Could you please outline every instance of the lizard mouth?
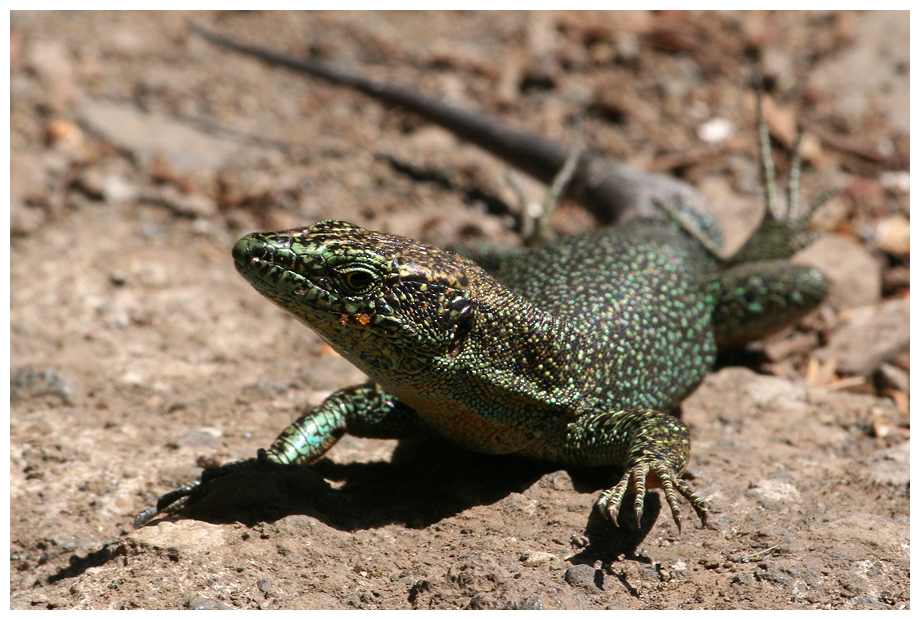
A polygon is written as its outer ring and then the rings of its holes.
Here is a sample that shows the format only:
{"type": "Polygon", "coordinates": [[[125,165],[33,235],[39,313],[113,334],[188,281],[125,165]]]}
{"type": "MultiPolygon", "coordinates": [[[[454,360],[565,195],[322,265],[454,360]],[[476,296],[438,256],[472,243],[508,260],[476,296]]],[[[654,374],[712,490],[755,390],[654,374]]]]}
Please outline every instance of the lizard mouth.
{"type": "Polygon", "coordinates": [[[300,302],[320,310],[332,312],[332,308],[317,302],[313,295],[306,294],[311,290],[328,293],[327,291],[295,268],[296,257],[290,250],[294,238],[276,236],[269,241],[256,234],[241,238],[234,246],[231,253],[237,270],[257,291],[271,298],[277,295],[286,296],[292,294],[301,298],[300,302]]]}
{"type": "MultiPolygon", "coordinates": [[[[343,316],[367,317],[358,304],[338,295],[325,279],[317,274],[312,265],[321,265],[322,261],[310,262],[292,249],[296,239],[289,235],[255,233],[239,240],[232,249],[232,255],[236,269],[256,290],[293,315],[313,325],[323,317],[333,316],[338,323],[343,323],[343,316]]],[[[368,321],[359,319],[361,325],[366,325],[368,321]]]]}

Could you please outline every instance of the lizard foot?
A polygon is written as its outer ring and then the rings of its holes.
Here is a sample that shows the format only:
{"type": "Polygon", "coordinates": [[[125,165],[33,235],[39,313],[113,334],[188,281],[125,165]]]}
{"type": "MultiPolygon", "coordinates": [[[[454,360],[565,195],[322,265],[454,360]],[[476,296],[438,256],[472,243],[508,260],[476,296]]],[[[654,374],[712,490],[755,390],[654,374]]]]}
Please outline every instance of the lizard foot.
{"type": "Polygon", "coordinates": [[[618,516],[625,494],[631,490],[635,492],[634,507],[637,523],[641,522],[647,485],[647,479],[651,476],[663,490],[679,532],[681,531],[682,519],[677,497],[678,492],[688,499],[705,527],[708,513],[705,503],[676,472],[667,462],[659,459],[641,462],[628,468],[616,486],[602,493],[597,501],[598,508],[605,517],[618,526],[618,516]]]}
{"type": "Polygon", "coordinates": [[[758,228],[739,251],[730,259],[730,263],[736,263],[788,258],[809,245],[821,235],[817,232],[809,232],[809,223],[814,213],[835,194],[836,190],[825,191],[807,207],[801,204],[800,193],[800,179],[802,167],[801,145],[804,133],[800,126],[793,146],[785,204],[781,200],[771,146],[769,129],[763,109],[763,91],[759,87],[756,91],[757,99],[757,125],[759,153],[759,166],[766,205],[764,217],[758,228]]]}
{"type": "Polygon", "coordinates": [[[236,461],[218,467],[208,468],[203,470],[199,480],[194,482],[183,485],[160,497],[155,507],[148,508],[137,515],[134,521],[135,529],[142,527],[160,514],[167,513],[177,513],[210,481],[224,476],[240,468],[257,466],[267,461],[264,450],[259,450],[258,457],[236,461]]]}

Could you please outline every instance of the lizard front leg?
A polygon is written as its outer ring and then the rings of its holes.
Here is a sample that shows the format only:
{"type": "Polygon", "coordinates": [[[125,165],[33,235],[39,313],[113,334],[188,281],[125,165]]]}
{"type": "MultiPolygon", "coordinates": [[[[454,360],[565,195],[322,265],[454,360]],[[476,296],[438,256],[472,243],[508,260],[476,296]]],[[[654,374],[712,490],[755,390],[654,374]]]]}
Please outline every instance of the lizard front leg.
{"type": "Polygon", "coordinates": [[[648,480],[655,482],[663,489],[675,523],[680,531],[682,521],[677,496],[678,492],[688,499],[704,525],[708,515],[705,503],[680,476],[685,470],[690,456],[690,437],[686,425],[673,416],[650,409],[633,409],[584,415],[567,425],[564,442],[565,458],[572,464],[591,466],[613,465],[624,468],[624,473],[616,486],[602,493],[597,501],[601,513],[616,525],[624,497],[630,490],[635,492],[634,508],[638,522],[641,519],[648,480]]]}
{"type": "Polygon", "coordinates": [[[346,433],[362,437],[401,439],[418,434],[421,430],[419,419],[413,410],[375,384],[367,384],[342,389],[331,395],[318,406],[306,412],[283,431],[268,449],[260,449],[256,458],[244,459],[204,470],[199,480],[179,487],[159,499],[155,508],[146,509],[135,518],[135,527],[141,527],[162,512],[175,512],[181,509],[197,491],[210,481],[228,474],[238,469],[272,463],[282,465],[308,465],[319,459],[346,433]]]}

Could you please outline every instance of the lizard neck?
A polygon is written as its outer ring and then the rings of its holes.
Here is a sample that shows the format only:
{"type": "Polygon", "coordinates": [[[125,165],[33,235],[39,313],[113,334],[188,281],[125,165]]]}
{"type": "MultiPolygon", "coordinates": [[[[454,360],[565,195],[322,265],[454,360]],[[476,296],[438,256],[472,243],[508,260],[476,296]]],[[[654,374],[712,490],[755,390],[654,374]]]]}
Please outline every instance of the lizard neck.
{"type": "Polygon", "coordinates": [[[582,345],[582,337],[575,325],[567,319],[550,313],[487,276],[480,280],[475,303],[475,321],[471,334],[469,350],[481,359],[487,359],[493,364],[493,368],[505,368],[538,383],[546,381],[556,384],[563,378],[556,373],[565,366],[569,356],[582,345]]]}

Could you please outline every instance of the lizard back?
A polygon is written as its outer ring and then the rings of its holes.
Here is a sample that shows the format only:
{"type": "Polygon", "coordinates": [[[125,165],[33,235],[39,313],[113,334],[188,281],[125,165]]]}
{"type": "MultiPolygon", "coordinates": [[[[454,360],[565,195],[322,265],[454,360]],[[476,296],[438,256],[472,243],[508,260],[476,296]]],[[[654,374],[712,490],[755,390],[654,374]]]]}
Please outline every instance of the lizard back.
{"type": "Polygon", "coordinates": [[[512,257],[496,275],[498,281],[544,310],[575,325],[591,349],[585,353],[589,363],[584,366],[591,379],[585,384],[593,397],[613,408],[644,407],[671,410],[698,385],[714,363],[716,348],[712,335],[712,300],[707,291],[716,269],[715,261],[688,235],[661,220],[636,220],[614,228],[607,228],[565,239],[512,257]]]}

